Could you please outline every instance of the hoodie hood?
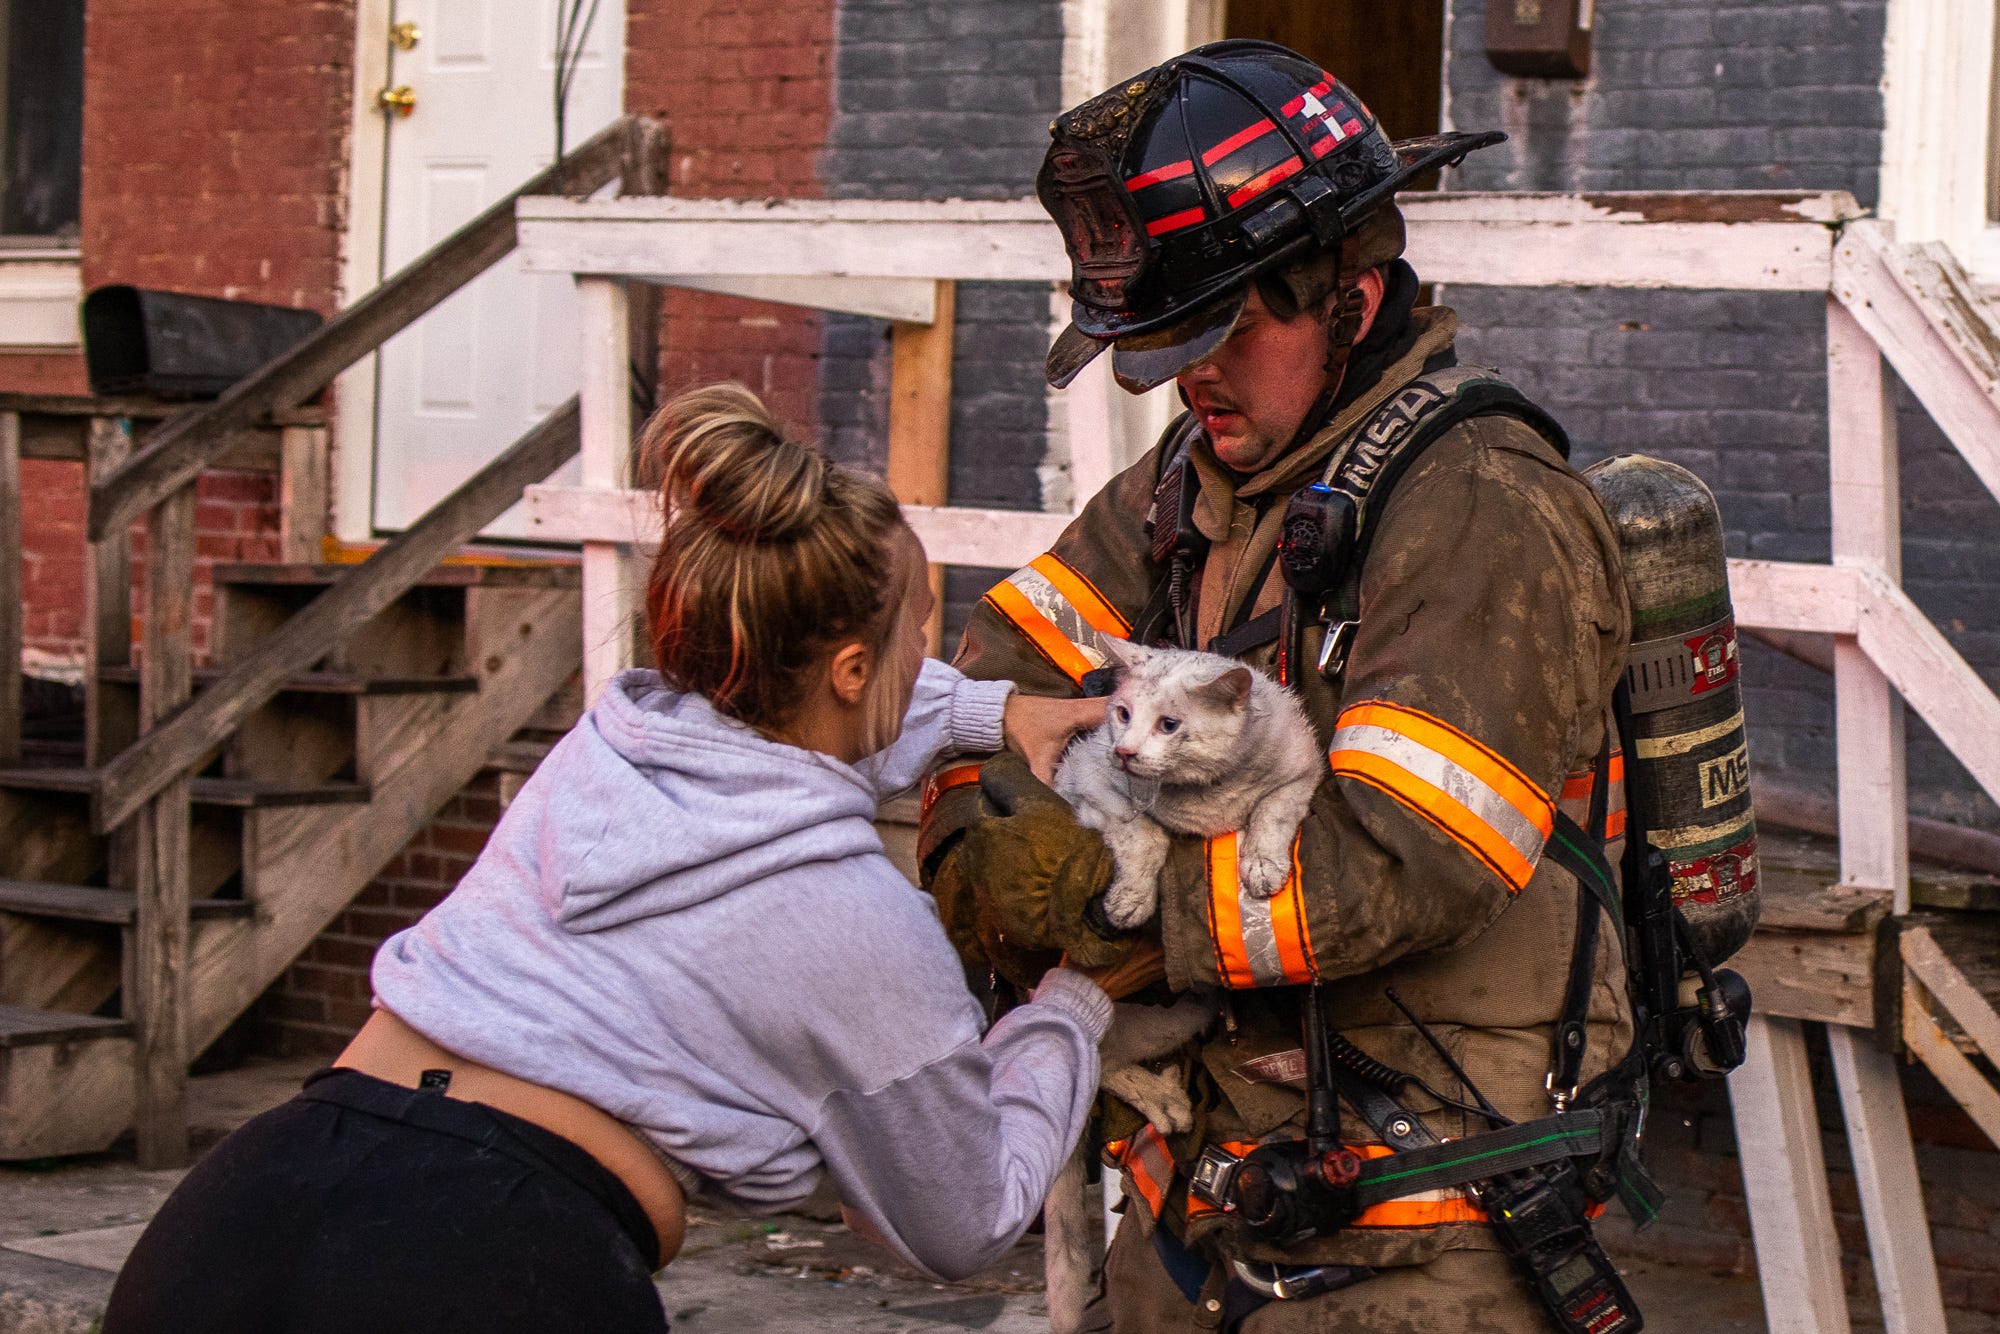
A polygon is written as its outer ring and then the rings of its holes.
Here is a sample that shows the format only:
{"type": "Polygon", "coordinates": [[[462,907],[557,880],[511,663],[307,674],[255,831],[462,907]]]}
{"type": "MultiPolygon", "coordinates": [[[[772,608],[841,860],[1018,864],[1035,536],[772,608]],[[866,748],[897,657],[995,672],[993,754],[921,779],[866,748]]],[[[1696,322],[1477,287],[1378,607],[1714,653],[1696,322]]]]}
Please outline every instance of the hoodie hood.
{"type": "Polygon", "coordinates": [[[880,853],[876,791],[861,771],[825,755],[772,740],[720,713],[702,696],[669,691],[653,670],[633,670],[614,677],[588,715],[539,768],[515,804],[539,798],[538,862],[559,923],[571,932],[588,932],[687,908],[800,865],[880,853]]]}

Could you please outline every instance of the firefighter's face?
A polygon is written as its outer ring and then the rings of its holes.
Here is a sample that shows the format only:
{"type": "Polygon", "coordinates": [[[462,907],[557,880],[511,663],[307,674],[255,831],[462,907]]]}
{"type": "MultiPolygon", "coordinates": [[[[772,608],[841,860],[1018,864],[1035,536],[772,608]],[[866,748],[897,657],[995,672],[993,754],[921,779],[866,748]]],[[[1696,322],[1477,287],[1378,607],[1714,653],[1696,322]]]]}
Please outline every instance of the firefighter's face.
{"type": "MultiPolygon", "coordinates": [[[[1288,445],[1327,386],[1327,325],[1332,299],[1317,309],[1302,311],[1290,319],[1279,319],[1269,310],[1253,284],[1241,316],[1227,339],[1209,356],[1182,371],[1176,380],[1206,431],[1218,460],[1238,472],[1253,473],[1271,464],[1288,445]]],[[[1365,334],[1380,301],[1382,287],[1379,273],[1372,271],[1361,278],[1365,301],[1361,334],[1365,334]]]]}

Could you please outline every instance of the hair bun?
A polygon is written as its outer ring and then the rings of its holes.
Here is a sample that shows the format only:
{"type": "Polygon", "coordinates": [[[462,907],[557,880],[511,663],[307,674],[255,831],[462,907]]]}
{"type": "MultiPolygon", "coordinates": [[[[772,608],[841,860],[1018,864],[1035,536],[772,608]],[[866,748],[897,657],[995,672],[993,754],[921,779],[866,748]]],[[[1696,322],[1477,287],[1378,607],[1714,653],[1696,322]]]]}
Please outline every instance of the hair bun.
{"type": "Polygon", "coordinates": [[[656,432],[649,432],[647,471],[657,476],[670,512],[695,521],[738,543],[754,543],[792,540],[808,532],[827,506],[829,463],[819,452],[790,440],[758,398],[740,384],[720,384],[683,395],[673,402],[656,432]]]}

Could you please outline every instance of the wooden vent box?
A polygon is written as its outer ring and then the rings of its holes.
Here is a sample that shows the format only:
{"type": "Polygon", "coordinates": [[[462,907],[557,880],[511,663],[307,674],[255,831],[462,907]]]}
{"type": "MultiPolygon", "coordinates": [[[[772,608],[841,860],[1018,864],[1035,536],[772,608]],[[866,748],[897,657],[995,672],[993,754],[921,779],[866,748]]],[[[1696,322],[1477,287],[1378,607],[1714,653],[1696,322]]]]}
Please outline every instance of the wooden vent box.
{"type": "Polygon", "coordinates": [[[1490,0],[1486,12],[1485,49],[1490,62],[1503,73],[1521,76],[1579,78],[1589,73],[1593,0],[1490,0]]]}

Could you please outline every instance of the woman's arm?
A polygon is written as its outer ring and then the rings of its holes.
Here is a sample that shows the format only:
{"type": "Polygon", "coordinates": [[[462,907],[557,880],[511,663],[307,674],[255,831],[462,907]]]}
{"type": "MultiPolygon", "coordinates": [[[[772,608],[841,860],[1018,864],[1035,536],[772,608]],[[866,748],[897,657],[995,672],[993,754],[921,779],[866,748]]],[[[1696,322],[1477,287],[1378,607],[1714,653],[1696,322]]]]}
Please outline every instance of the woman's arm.
{"type": "Polygon", "coordinates": [[[940,755],[997,751],[1003,744],[1003,721],[1012,682],[972,681],[939,659],[924,660],[898,739],[885,749],[860,761],[856,766],[873,784],[883,800],[916,784],[940,755]]]}
{"type": "Polygon", "coordinates": [[[827,1099],[811,1135],[861,1233],[886,1242],[901,1258],[945,1279],[963,1278],[995,1262],[1016,1242],[1039,1210],[1047,1191],[1080,1135],[1096,1094],[1099,1069],[1097,1043],[1110,1019],[1110,999],[1082,974],[1058,968],[1047,976],[1031,1002],[1006,1014],[981,1041],[970,1041],[901,1079],[870,1091],[837,1093],[827,1099]]]}

